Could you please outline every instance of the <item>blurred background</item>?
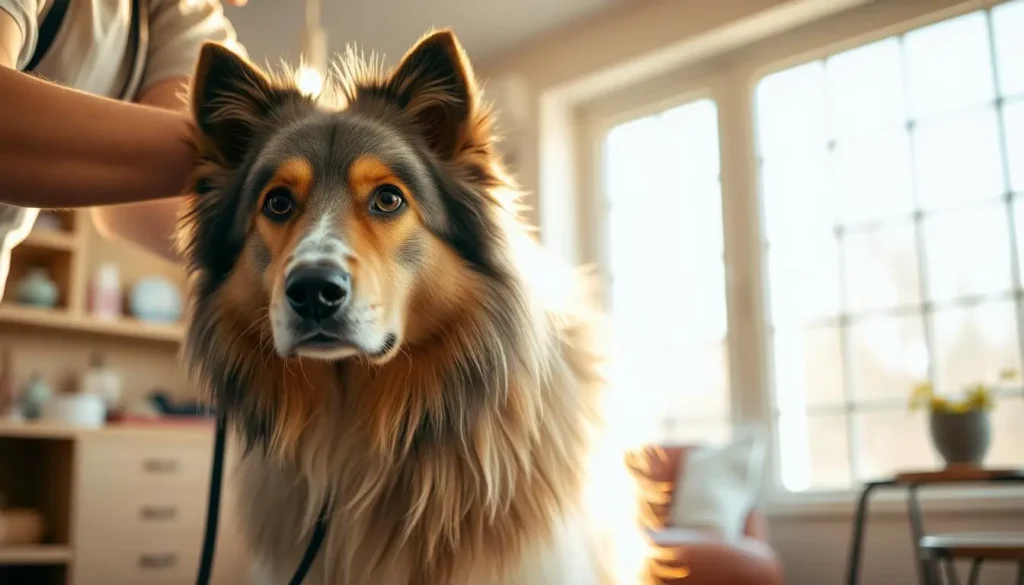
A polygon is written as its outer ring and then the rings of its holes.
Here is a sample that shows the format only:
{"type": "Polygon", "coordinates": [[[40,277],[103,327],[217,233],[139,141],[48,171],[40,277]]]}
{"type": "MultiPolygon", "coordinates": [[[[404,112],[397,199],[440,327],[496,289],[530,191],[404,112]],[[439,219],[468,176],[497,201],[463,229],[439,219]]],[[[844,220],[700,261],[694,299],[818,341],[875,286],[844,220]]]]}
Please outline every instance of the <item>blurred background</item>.
{"type": "MultiPolygon", "coordinates": [[[[909,470],[941,470],[949,462],[991,470],[1024,468],[1024,392],[1019,379],[1024,341],[1024,0],[518,0],[338,0],[308,12],[300,2],[250,0],[249,6],[224,10],[256,63],[307,63],[300,81],[316,86],[325,57],[352,43],[392,64],[429,28],[450,27],[457,33],[497,109],[502,153],[524,189],[527,217],[550,252],[566,263],[595,265],[602,278],[601,296],[614,321],[613,386],[643,408],[623,424],[642,432],[650,445],[676,446],[741,465],[725,475],[677,461],[668,478],[690,490],[678,494],[665,522],[752,569],[731,583],[832,584],[845,576],[856,494],[864,482],[909,470]],[[711,534],[685,504],[696,488],[734,494],[711,534]],[[975,452],[966,462],[951,452],[975,452]]],[[[139,249],[100,237],[85,211],[43,213],[27,240],[15,249],[0,321],[0,583],[191,583],[198,557],[211,445],[209,423],[180,367],[183,270],[139,249]]],[[[973,484],[936,489],[923,502],[931,523],[944,531],[1012,531],[1024,527],[1024,490],[973,484]]],[[[918,578],[915,546],[900,495],[877,503],[862,568],[864,583],[909,583],[918,578]]],[[[245,552],[227,521],[217,554],[220,583],[236,583],[244,573],[245,552]]],[[[981,583],[1009,582],[1011,565],[985,569],[981,583]]]]}

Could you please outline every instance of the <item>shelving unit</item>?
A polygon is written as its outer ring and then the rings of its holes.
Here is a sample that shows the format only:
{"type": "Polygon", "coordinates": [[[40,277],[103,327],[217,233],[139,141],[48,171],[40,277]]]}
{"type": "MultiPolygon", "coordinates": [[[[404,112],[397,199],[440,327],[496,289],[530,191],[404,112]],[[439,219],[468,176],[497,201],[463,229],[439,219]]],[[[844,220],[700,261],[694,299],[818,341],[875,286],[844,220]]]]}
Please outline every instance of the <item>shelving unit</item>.
{"type": "Polygon", "coordinates": [[[89,218],[86,211],[44,212],[52,214],[58,219],[59,229],[34,229],[21,244],[12,251],[10,272],[4,297],[0,303],[0,328],[38,329],[81,336],[96,335],[153,342],[177,344],[182,341],[184,329],[180,324],[155,324],[137,320],[127,316],[114,320],[103,320],[93,317],[88,309],[89,263],[90,247],[89,218]],[[18,282],[30,270],[38,267],[44,269],[57,286],[59,292],[56,307],[44,308],[19,304],[16,299],[18,282]]]}
{"type": "Polygon", "coordinates": [[[67,563],[71,560],[72,552],[71,547],[64,545],[56,545],[18,546],[0,548],[0,565],[14,566],[25,565],[41,566],[50,565],[62,565],[67,563]]]}
{"type": "MultiPolygon", "coordinates": [[[[52,423],[15,423],[0,420],[0,488],[10,507],[37,510],[45,524],[42,542],[33,546],[0,545],[0,585],[124,585],[190,583],[198,567],[212,462],[214,426],[209,420],[170,426],[139,423],[112,424],[102,428],[84,428],[52,423]],[[160,516],[146,513],[154,509],[170,511],[160,516]]],[[[225,491],[222,503],[212,584],[221,585],[237,584],[248,563],[236,518],[231,486],[238,453],[229,449],[225,461],[225,491]]]]}

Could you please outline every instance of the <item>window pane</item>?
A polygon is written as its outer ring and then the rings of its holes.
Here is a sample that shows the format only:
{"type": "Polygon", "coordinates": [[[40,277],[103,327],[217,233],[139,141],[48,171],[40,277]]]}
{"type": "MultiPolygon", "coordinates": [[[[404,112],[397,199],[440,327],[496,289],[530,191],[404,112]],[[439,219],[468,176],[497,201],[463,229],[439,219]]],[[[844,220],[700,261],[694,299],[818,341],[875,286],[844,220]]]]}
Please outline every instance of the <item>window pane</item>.
{"type": "Polygon", "coordinates": [[[936,311],[932,318],[935,348],[934,359],[936,371],[936,391],[944,395],[958,395],[967,384],[990,381],[1002,370],[1010,368],[1020,371],[1016,313],[1013,301],[987,303],[974,306],[952,308],[936,311]]]}
{"type": "Polygon", "coordinates": [[[643,397],[642,420],[634,423],[649,432],[674,437],[677,429],[665,426],[692,417],[714,421],[714,433],[728,427],[729,399],[726,345],[725,271],[722,257],[721,194],[718,178],[717,112],[714,103],[705,99],[624,124],[609,132],[604,149],[607,184],[608,255],[614,340],[611,379],[616,386],[643,397]],[[660,173],[645,172],[653,168],[661,169],[660,173]]]}
{"type": "MultiPolygon", "coordinates": [[[[721,198],[721,187],[717,178],[706,178],[699,181],[681,183],[679,190],[681,194],[676,213],[671,217],[673,224],[671,229],[679,244],[686,253],[697,251],[705,255],[723,255],[723,232],[721,198]]],[[[668,206],[659,211],[648,209],[634,201],[628,204],[645,214],[668,212],[668,206]]],[[[659,256],[658,252],[652,250],[653,255],[659,256]]],[[[610,212],[615,213],[614,207],[610,212]]]]}
{"type": "Polygon", "coordinates": [[[920,303],[919,270],[914,225],[909,222],[862,231],[850,231],[843,236],[844,262],[846,270],[847,310],[854,314],[873,309],[890,308],[920,303]]]}
{"type": "Polygon", "coordinates": [[[676,445],[723,445],[730,439],[730,423],[724,421],[707,421],[691,422],[687,421],[673,422],[666,425],[663,430],[661,444],[676,445]]]}
{"type": "Polygon", "coordinates": [[[823,62],[818,61],[767,76],[757,85],[756,98],[757,136],[760,154],[764,157],[770,159],[778,155],[791,155],[797,152],[820,150],[825,144],[825,80],[823,62]]]}
{"type": "Polygon", "coordinates": [[[771,321],[778,327],[791,327],[818,320],[824,317],[837,315],[840,311],[838,249],[835,238],[830,237],[823,240],[805,239],[802,246],[773,246],[767,251],[771,321]]]}
{"type": "Polygon", "coordinates": [[[618,202],[636,202],[637,198],[650,188],[656,178],[653,173],[637,173],[636,169],[647,168],[650,163],[647,157],[651,150],[640,145],[656,144],[658,139],[658,127],[656,117],[650,116],[621,124],[610,131],[605,142],[605,159],[614,163],[605,165],[606,180],[608,186],[606,194],[610,204],[614,205],[618,202]]]}
{"type": "Polygon", "coordinates": [[[1004,398],[997,400],[995,407],[991,414],[992,434],[992,443],[985,461],[986,465],[997,467],[1021,467],[1024,463],[1024,396],[1018,395],[1004,398]]]}
{"type": "Polygon", "coordinates": [[[1024,45],[1024,9],[1024,0],[1018,0],[995,7],[992,11],[992,16],[998,66],[998,73],[1002,95],[1024,94],[1024,45]]]}
{"type": "Polygon", "coordinates": [[[1009,292],[1012,286],[1010,248],[1007,209],[1003,203],[954,212],[939,213],[924,222],[930,297],[936,301],[1009,292]]]}
{"type": "Polygon", "coordinates": [[[684,181],[699,183],[717,179],[719,174],[718,118],[715,102],[705,99],[669,109],[659,116],[659,132],[667,138],[674,141],[668,153],[674,164],[670,168],[681,174],[684,181]]]}
{"type": "Polygon", "coordinates": [[[1024,287],[1024,199],[1016,199],[1013,203],[1015,222],[1014,228],[1016,235],[1016,240],[1018,267],[1018,274],[1022,282],[1018,282],[1015,286],[1024,287]]]}
{"type": "Polygon", "coordinates": [[[827,60],[829,109],[828,118],[832,135],[836,137],[844,137],[872,131],[885,127],[902,125],[905,119],[905,107],[904,82],[899,42],[894,37],[841,53],[827,60]]]}
{"type": "Polygon", "coordinates": [[[891,411],[866,411],[855,414],[862,448],[860,452],[859,480],[871,480],[889,476],[898,471],[912,469],[933,468],[937,462],[937,456],[931,444],[927,417],[918,412],[909,412],[904,408],[891,411]]]}
{"type": "Polygon", "coordinates": [[[774,361],[773,366],[775,381],[774,387],[777,408],[784,413],[804,413],[810,407],[840,405],[844,403],[844,389],[840,330],[836,327],[819,327],[806,330],[776,333],[773,340],[774,361]]]}
{"type": "Polygon", "coordinates": [[[676,383],[672,386],[667,399],[667,410],[661,414],[666,418],[681,420],[704,419],[713,418],[721,420],[727,419],[729,411],[729,400],[728,387],[729,381],[727,348],[724,342],[699,345],[681,348],[670,361],[674,370],[681,373],[676,375],[676,383]]]}
{"type": "MultiPolygon", "coordinates": [[[[1024,99],[1005,106],[1003,112],[1003,119],[1007,149],[1011,190],[1018,193],[1024,193],[1024,99]]],[[[1024,68],[1024,56],[1019,61],[1024,68]]]]}
{"type": "Polygon", "coordinates": [[[784,487],[791,491],[803,491],[821,489],[846,489],[851,483],[847,422],[845,415],[832,415],[808,416],[804,413],[782,414],[778,422],[781,462],[781,476],[784,487]]]}
{"type": "Polygon", "coordinates": [[[980,11],[912,31],[906,34],[905,42],[912,116],[919,118],[993,100],[994,89],[986,13],[980,11]]]}
{"type": "Polygon", "coordinates": [[[919,124],[914,135],[918,189],[922,204],[926,207],[938,207],[993,198],[1005,194],[996,111],[992,107],[964,114],[943,117],[919,124]]]}
{"type": "Polygon", "coordinates": [[[826,176],[826,151],[822,149],[817,151],[778,157],[764,161],[761,172],[763,206],[766,225],[765,234],[768,241],[774,243],[783,243],[787,241],[799,241],[809,237],[819,237],[832,234],[836,216],[833,192],[826,176]]]}
{"type": "Polygon", "coordinates": [[[846,224],[912,213],[914,204],[909,141],[905,130],[868,136],[862,139],[839,141],[834,151],[833,160],[834,175],[832,184],[836,192],[837,206],[841,223],[846,224]]]}
{"type": "Polygon", "coordinates": [[[897,400],[902,404],[913,386],[928,378],[928,350],[924,335],[924,320],[921,314],[903,317],[881,317],[859,321],[850,328],[850,346],[853,395],[857,401],[867,401],[883,399],[897,400]]]}

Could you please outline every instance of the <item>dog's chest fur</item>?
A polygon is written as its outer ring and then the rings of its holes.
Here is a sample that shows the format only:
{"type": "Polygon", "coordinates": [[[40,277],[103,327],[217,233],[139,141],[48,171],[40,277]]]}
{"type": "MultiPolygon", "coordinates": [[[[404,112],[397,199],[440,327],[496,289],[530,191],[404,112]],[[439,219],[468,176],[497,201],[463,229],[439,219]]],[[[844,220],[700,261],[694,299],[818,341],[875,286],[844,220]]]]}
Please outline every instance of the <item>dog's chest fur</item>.
{"type": "Polygon", "coordinates": [[[394,454],[384,454],[361,428],[358,407],[340,398],[346,394],[400,390],[387,385],[387,371],[379,372],[373,383],[363,378],[364,387],[327,393],[332,397],[309,423],[291,463],[265,456],[258,448],[241,461],[236,482],[246,537],[268,583],[287,583],[309,541],[311,524],[327,491],[336,495],[325,542],[308,580],[308,585],[563,585],[596,585],[608,583],[601,565],[610,551],[598,551],[598,528],[589,524],[582,496],[587,479],[582,468],[590,452],[596,389],[588,356],[573,354],[573,331],[563,331],[562,352],[553,352],[541,388],[517,388],[500,410],[484,409],[463,438],[443,437],[413,445],[397,464],[394,454]],[[533,413],[539,422],[525,429],[522,408],[543,396],[543,415],[533,413]],[[531,393],[531,400],[516,400],[517,392],[531,393]]]}
{"type": "MultiPolygon", "coordinates": [[[[294,478],[278,471],[272,471],[256,461],[248,461],[240,468],[242,488],[240,502],[247,526],[247,536],[253,547],[252,585],[278,585],[288,582],[296,568],[309,540],[308,532],[300,533],[298,518],[305,517],[307,499],[294,483],[294,478]]],[[[593,556],[592,542],[581,513],[575,518],[562,518],[551,541],[536,542],[502,570],[496,570],[490,557],[466,554],[448,585],[595,585],[606,582],[599,576],[599,564],[593,556]]],[[[373,570],[359,562],[368,538],[374,538],[374,529],[362,523],[352,523],[341,513],[331,519],[328,538],[303,585],[354,585],[368,583],[383,585],[435,585],[418,580],[420,567],[412,555],[399,552],[373,570]],[[346,557],[356,550],[356,560],[350,568],[329,567],[329,557],[346,557]]]]}

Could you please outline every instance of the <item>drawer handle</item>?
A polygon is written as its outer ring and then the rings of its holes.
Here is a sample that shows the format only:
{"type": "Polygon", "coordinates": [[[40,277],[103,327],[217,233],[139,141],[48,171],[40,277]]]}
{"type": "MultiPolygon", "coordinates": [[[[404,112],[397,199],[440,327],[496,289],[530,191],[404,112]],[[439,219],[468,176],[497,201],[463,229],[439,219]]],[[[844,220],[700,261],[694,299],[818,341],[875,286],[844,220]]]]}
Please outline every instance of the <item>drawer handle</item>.
{"type": "Polygon", "coordinates": [[[143,468],[146,472],[153,473],[174,473],[178,470],[179,464],[178,460],[172,459],[161,459],[152,458],[143,460],[143,468]]]}
{"type": "Polygon", "coordinates": [[[152,521],[171,520],[177,517],[177,506],[143,506],[140,511],[140,514],[143,520],[152,521]]]}
{"type": "Polygon", "coordinates": [[[165,553],[161,554],[141,554],[139,557],[139,566],[144,569],[163,569],[175,566],[177,563],[177,555],[174,553],[165,553]]]}

